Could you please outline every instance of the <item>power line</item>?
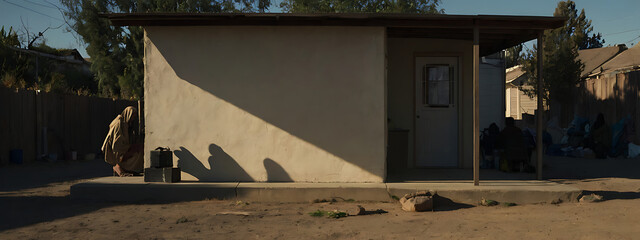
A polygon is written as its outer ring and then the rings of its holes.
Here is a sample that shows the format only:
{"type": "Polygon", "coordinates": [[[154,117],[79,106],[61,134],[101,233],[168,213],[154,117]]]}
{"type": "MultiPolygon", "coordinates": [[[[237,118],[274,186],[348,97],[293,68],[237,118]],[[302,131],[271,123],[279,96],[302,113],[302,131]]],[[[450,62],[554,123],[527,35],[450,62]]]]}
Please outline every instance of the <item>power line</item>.
{"type": "Polygon", "coordinates": [[[640,38],[640,34],[639,36],[629,41],[625,42],[626,43],[636,43],[634,41],[639,38],[640,38]]]}
{"type": "Polygon", "coordinates": [[[81,39],[79,37],[80,34],[77,31],[73,26],[74,25],[70,24],[65,16],[64,10],[58,6],[52,3],[47,0],[42,0],[45,2],[56,8],[60,13],[63,17],[63,23],[67,25],[69,30],[73,31],[72,35],[74,33],[75,33],[74,36],[76,39],[76,40],[81,41],[81,39]]]}
{"type": "Polygon", "coordinates": [[[636,29],[635,29],[619,32],[606,34],[602,34],[605,36],[609,36],[619,34],[630,32],[636,31],[640,30],[640,28],[636,29]]]}
{"type": "Polygon", "coordinates": [[[47,5],[35,2],[28,0],[23,0],[23,1],[36,5],[49,8],[54,9],[56,9],[52,7],[47,5]]]}
{"type": "Polygon", "coordinates": [[[58,9],[60,9],[58,6],[46,0],[42,0],[45,2],[49,4],[58,9]]]}
{"type": "Polygon", "coordinates": [[[54,17],[51,16],[37,11],[20,5],[14,3],[7,0],[2,0],[5,2],[10,4],[27,10],[47,17],[61,21],[63,21],[64,20],[54,17]]]}

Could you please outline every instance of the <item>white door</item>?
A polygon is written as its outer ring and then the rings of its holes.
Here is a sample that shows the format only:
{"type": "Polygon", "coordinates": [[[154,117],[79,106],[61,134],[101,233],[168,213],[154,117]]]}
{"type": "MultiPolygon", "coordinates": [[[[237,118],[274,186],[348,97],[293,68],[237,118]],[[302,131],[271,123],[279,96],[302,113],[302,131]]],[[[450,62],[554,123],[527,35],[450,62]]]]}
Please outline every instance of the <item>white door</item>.
{"type": "Polygon", "coordinates": [[[458,109],[459,105],[457,95],[459,74],[458,57],[416,57],[415,61],[416,107],[416,167],[458,167],[458,109]]]}

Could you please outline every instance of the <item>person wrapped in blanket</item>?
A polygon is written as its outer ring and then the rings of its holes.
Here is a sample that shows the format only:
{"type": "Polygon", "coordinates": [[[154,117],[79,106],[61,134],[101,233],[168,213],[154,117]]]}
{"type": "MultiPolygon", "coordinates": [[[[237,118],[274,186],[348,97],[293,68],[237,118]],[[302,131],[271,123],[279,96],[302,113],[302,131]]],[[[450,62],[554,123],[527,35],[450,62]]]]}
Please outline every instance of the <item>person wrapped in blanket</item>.
{"type": "Polygon", "coordinates": [[[138,114],[136,108],[129,106],[124,109],[122,113],[115,118],[109,125],[109,131],[101,149],[105,155],[105,161],[113,167],[114,174],[121,176],[130,176],[139,174],[143,169],[143,146],[141,136],[138,129],[138,114]]]}

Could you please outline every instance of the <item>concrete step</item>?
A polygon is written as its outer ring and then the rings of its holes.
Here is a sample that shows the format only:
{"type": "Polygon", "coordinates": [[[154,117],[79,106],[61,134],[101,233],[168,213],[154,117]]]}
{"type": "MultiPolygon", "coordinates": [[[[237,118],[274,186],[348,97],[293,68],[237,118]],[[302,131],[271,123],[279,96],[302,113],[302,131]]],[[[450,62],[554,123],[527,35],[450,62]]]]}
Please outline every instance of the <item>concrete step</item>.
{"type": "Polygon", "coordinates": [[[469,181],[438,181],[387,183],[270,183],[246,182],[190,182],[168,183],[145,183],[142,177],[104,177],[73,185],[71,189],[71,199],[117,202],[145,202],[149,201],[160,202],[190,201],[212,199],[239,200],[253,202],[308,202],[316,200],[327,199],[365,201],[394,201],[392,196],[401,197],[407,193],[426,190],[435,191],[441,197],[456,203],[477,205],[482,198],[505,202],[524,204],[562,202],[575,202],[581,194],[580,190],[574,187],[547,181],[519,180],[501,181],[481,181],[481,186],[475,186],[469,181]]]}

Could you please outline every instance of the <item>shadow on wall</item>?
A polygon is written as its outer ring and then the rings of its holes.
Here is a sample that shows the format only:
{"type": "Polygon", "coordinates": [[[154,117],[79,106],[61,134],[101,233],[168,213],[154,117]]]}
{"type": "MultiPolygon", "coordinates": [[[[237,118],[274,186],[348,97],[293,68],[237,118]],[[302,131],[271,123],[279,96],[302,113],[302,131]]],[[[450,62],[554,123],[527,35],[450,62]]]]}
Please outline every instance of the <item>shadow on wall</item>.
{"type": "Polygon", "coordinates": [[[229,155],[219,146],[215,144],[211,144],[209,147],[209,151],[211,155],[208,159],[210,167],[209,169],[187,149],[181,146],[179,150],[175,150],[174,153],[178,159],[178,166],[183,171],[195,177],[200,181],[230,181],[251,182],[255,180],[229,155]]]}
{"type": "MultiPolygon", "coordinates": [[[[146,34],[179,78],[288,133],[376,175],[383,175],[383,162],[372,164],[372,159],[381,159],[384,154],[384,110],[382,77],[378,77],[378,68],[384,64],[377,58],[374,41],[367,41],[372,44],[362,44],[365,35],[345,30],[336,32],[336,38],[330,34],[321,41],[313,41],[316,35],[293,29],[278,29],[287,33],[291,37],[264,44],[264,40],[244,32],[221,38],[217,34],[224,34],[203,29],[190,30],[185,34],[176,34],[167,30],[159,31],[149,27],[146,34]],[[229,51],[228,46],[240,46],[229,51]],[[220,56],[215,58],[202,57],[212,55],[220,56]],[[211,44],[211,38],[216,38],[215,44],[211,44]],[[326,51],[343,45],[335,51],[326,51]],[[181,47],[175,47],[178,41],[181,47]]],[[[176,108],[180,111],[191,111],[190,108],[176,108]]],[[[271,28],[266,34],[274,34],[271,28]]]]}
{"type": "Polygon", "coordinates": [[[267,181],[270,182],[293,182],[293,180],[285,170],[277,163],[273,160],[269,158],[265,158],[263,162],[265,169],[267,173],[267,181]]]}

